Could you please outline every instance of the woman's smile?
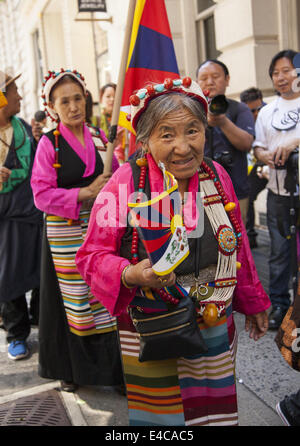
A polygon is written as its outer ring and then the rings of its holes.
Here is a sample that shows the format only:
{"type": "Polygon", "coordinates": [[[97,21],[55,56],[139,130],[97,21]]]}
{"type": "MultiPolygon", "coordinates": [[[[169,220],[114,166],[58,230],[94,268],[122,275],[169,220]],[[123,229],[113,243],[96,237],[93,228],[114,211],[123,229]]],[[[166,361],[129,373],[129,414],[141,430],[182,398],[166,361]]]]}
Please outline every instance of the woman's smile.
{"type": "Polygon", "coordinates": [[[174,160],[170,163],[177,165],[185,167],[189,166],[194,160],[194,157],[190,157],[182,160],[174,160]]]}

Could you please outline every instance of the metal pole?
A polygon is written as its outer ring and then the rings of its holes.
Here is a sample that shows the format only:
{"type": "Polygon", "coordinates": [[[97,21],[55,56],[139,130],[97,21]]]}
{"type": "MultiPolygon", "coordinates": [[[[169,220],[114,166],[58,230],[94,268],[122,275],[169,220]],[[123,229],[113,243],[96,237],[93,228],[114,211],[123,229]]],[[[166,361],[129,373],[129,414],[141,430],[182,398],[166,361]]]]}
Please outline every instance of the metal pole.
{"type": "Polygon", "coordinates": [[[117,85],[112,116],[111,124],[111,128],[107,150],[104,168],[104,173],[107,174],[111,172],[113,153],[114,148],[113,143],[116,137],[118,123],[121,104],[127,63],[130,44],[133,21],[136,3],[136,0],[130,0],[129,6],[126,26],[124,40],[122,55],[117,85]]]}

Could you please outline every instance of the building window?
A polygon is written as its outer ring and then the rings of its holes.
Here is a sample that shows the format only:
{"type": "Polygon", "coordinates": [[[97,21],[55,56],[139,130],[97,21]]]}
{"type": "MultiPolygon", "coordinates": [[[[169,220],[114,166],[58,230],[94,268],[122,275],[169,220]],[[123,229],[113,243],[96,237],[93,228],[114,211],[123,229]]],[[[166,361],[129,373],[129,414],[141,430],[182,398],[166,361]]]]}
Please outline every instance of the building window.
{"type": "Polygon", "coordinates": [[[109,62],[108,45],[108,41],[107,32],[100,27],[102,26],[95,22],[94,29],[94,33],[95,45],[98,80],[99,87],[111,81],[110,73],[108,71],[109,62]]]}
{"type": "Polygon", "coordinates": [[[211,0],[197,0],[197,12],[198,14],[215,5],[215,1],[211,0]]]}
{"type": "Polygon", "coordinates": [[[218,57],[221,53],[217,50],[216,45],[215,32],[214,15],[214,11],[216,2],[211,0],[197,0],[196,7],[197,7],[196,28],[197,39],[198,55],[198,60],[199,64],[207,59],[214,59],[218,57]]]}

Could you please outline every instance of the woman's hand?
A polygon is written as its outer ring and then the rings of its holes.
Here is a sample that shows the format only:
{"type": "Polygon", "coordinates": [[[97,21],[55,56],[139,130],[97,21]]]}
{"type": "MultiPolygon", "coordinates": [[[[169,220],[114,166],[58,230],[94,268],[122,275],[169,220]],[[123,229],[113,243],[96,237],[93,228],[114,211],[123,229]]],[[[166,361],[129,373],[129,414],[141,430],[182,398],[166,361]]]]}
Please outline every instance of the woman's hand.
{"type": "Polygon", "coordinates": [[[141,260],[137,265],[130,266],[126,271],[125,278],[124,276],[125,281],[128,286],[136,286],[154,288],[160,289],[161,288],[174,285],[176,280],[176,276],[174,272],[164,276],[159,276],[155,274],[151,266],[149,259],[141,260]]]}
{"type": "Polygon", "coordinates": [[[87,188],[88,188],[92,195],[91,198],[96,198],[98,194],[108,181],[110,178],[112,174],[110,173],[108,174],[102,174],[97,177],[87,188]]]}
{"type": "Polygon", "coordinates": [[[0,168],[0,184],[1,182],[3,183],[7,181],[8,181],[9,178],[12,172],[11,170],[3,166],[1,167],[0,168]]]}
{"type": "Polygon", "coordinates": [[[256,341],[262,337],[263,336],[264,336],[268,329],[268,316],[266,311],[265,311],[252,315],[246,315],[245,322],[245,328],[246,332],[249,332],[249,337],[255,340],[256,341]]]}
{"type": "Polygon", "coordinates": [[[102,174],[97,177],[89,186],[81,188],[79,192],[78,199],[77,201],[80,202],[87,200],[95,199],[101,190],[108,181],[110,178],[112,174],[110,173],[108,174],[102,174]]]}

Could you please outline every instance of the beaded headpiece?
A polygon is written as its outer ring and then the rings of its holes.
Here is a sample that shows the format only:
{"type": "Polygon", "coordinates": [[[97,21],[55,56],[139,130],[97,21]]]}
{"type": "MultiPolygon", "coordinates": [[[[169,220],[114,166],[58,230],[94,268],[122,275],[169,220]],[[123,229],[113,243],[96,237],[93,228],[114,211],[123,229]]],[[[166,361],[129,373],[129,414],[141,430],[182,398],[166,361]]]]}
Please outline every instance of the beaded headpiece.
{"type": "Polygon", "coordinates": [[[60,72],[50,71],[49,69],[48,74],[45,78],[43,85],[42,99],[44,100],[45,111],[52,120],[58,122],[58,115],[49,107],[50,95],[51,91],[56,83],[63,77],[66,75],[69,75],[75,78],[79,82],[82,87],[85,95],[87,91],[86,89],[86,85],[84,81],[86,79],[76,70],[64,70],[62,67],[60,72]]]}
{"type": "Polygon", "coordinates": [[[207,99],[206,98],[197,82],[193,81],[189,76],[182,79],[165,79],[164,83],[160,84],[151,84],[139,90],[130,97],[131,111],[130,120],[131,118],[132,127],[136,130],[138,121],[142,114],[146,109],[151,100],[161,95],[175,92],[184,94],[198,100],[203,106],[205,113],[207,113],[208,107],[207,99]]]}

